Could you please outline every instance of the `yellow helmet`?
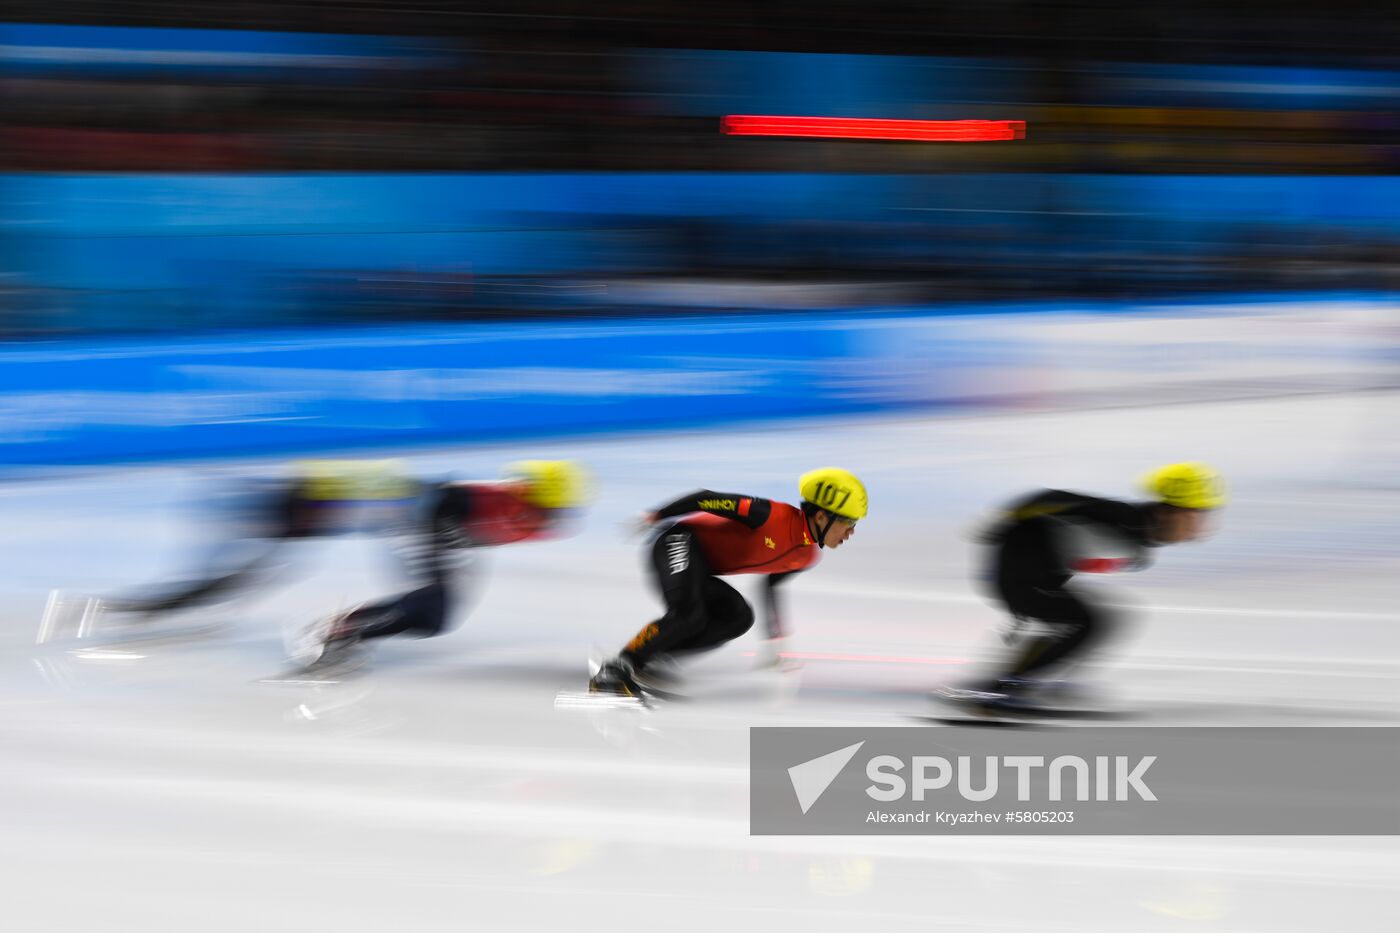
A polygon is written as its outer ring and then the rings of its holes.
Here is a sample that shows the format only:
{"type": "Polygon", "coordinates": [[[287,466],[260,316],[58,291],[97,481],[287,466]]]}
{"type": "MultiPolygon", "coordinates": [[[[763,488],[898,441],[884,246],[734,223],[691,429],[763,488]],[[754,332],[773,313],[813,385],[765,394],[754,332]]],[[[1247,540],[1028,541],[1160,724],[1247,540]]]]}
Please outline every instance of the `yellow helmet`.
{"type": "Polygon", "coordinates": [[[389,459],[381,460],[342,460],[321,459],[299,461],[294,466],[301,485],[301,495],[310,500],[356,502],[397,500],[412,497],[417,488],[401,461],[389,459]]]}
{"type": "Polygon", "coordinates": [[[1187,509],[1212,509],[1222,507],[1227,500],[1221,478],[1215,470],[1205,464],[1197,462],[1183,462],[1160,467],[1144,477],[1143,485],[1146,491],[1164,504],[1187,509]]]}
{"type": "Polygon", "coordinates": [[[855,475],[844,469],[833,467],[826,467],[807,472],[799,478],[799,489],[802,499],[838,516],[853,521],[864,518],[868,510],[868,500],[865,487],[855,475]]]}
{"type": "Polygon", "coordinates": [[[542,508],[573,508],[585,504],[591,496],[591,482],[587,471],[578,462],[567,460],[526,460],[509,464],[503,471],[504,478],[519,480],[526,484],[525,501],[542,508]]]}

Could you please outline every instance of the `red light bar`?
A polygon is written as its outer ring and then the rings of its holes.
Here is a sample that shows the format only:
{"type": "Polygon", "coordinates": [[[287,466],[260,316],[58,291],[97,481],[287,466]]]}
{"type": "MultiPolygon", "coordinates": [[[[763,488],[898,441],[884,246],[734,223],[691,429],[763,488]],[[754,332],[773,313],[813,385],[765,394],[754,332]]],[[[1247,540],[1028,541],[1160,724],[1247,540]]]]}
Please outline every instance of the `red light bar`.
{"type": "Polygon", "coordinates": [[[729,135],[778,136],[801,137],[902,140],[943,142],[1007,141],[1024,138],[1026,123],[1020,120],[905,120],[787,116],[728,115],[722,118],[722,131],[729,135]]]}

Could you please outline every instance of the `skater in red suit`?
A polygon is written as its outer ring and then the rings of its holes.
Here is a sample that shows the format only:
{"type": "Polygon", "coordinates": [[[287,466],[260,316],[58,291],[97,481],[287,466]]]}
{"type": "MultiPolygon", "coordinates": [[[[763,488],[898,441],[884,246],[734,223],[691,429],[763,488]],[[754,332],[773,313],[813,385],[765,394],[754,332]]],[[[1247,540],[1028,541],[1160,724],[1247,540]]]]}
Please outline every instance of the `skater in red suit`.
{"type": "Polygon", "coordinates": [[[742,494],[701,491],[682,497],[643,517],[645,524],[662,528],[651,544],[650,567],[665,601],[666,613],[640,631],[614,660],[605,663],[590,683],[590,692],[642,698],[646,690],[636,677],[660,658],[711,649],[745,634],[754,623],[754,610],[735,589],[719,577],[737,574],[758,574],[766,576],[765,600],[767,635],[776,639],[784,634],[776,589],[788,578],[817,564],[823,548],[836,549],[852,536],[857,522],[867,514],[867,493],[859,479],[844,469],[823,467],[800,478],[800,507],[742,494]]]}
{"type": "Polygon", "coordinates": [[[580,466],[570,461],[531,460],[509,465],[498,482],[450,482],[433,485],[424,492],[419,522],[404,556],[416,585],[411,590],[329,618],[313,626],[294,651],[301,664],[314,665],[331,663],[364,641],[404,634],[426,638],[444,633],[458,620],[469,550],[548,538],[559,534],[567,517],[587,500],[589,482],[580,466]]]}
{"type": "Polygon", "coordinates": [[[320,621],[302,633],[292,651],[303,665],[324,661],[364,640],[405,633],[425,638],[448,630],[465,599],[471,550],[558,536],[587,495],[588,479],[579,464],[560,460],[530,460],[508,465],[501,480],[461,482],[417,479],[407,476],[391,461],[306,461],[286,480],[251,483],[238,488],[223,506],[222,536],[193,580],[151,589],[144,593],[99,600],[104,615],[124,616],[131,621],[153,621],[179,612],[226,602],[278,576],[287,545],[294,541],[348,534],[367,534],[392,540],[412,586],[405,592],[320,621]]]}

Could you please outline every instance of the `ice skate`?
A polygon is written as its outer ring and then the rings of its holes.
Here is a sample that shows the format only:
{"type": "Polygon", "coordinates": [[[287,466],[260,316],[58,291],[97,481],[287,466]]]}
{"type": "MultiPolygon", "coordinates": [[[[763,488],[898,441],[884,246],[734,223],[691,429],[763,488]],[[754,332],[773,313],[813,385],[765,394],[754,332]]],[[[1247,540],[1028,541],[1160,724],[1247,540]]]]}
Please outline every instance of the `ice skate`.
{"type": "Polygon", "coordinates": [[[360,647],[360,628],[351,620],[356,610],[354,609],[318,619],[301,632],[290,648],[291,661],[303,671],[320,670],[347,664],[362,653],[360,647]]]}
{"type": "Polygon", "coordinates": [[[589,680],[589,694],[639,699],[644,699],[646,691],[637,678],[631,662],[618,658],[603,664],[599,671],[589,680]]]}
{"type": "Polygon", "coordinates": [[[594,710],[608,708],[649,709],[649,697],[654,697],[656,693],[648,691],[638,680],[630,663],[620,658],[603,662],[591,656],[588,667],[590,677],[586,691],[564,690],[556,694],[555,709],[579,709],[594,710]]]}

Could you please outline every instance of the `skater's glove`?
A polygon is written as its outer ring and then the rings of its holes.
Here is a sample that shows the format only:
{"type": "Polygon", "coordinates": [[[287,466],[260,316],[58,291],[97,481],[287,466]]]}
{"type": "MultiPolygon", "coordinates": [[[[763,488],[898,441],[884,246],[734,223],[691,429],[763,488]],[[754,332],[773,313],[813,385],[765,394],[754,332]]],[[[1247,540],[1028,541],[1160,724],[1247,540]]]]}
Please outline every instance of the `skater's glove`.
{"type": "Polygon", "coordinates": [[[791,656],[792,648],[791,639],[787,637],[768,638],[763,641],[757,654],[756,668],[763,670],[773,670],[781,672],[793,672],[801,669],[802,665],[799,660],[791,656]]]}

